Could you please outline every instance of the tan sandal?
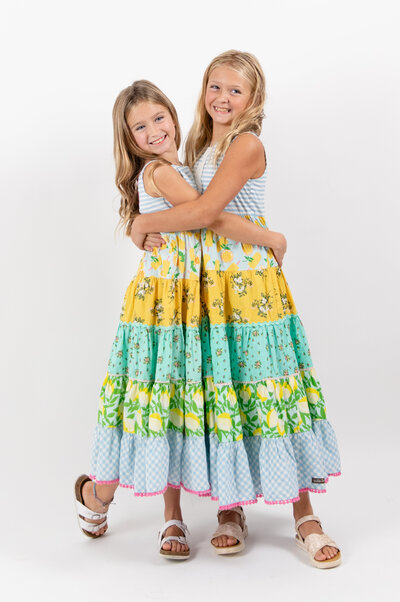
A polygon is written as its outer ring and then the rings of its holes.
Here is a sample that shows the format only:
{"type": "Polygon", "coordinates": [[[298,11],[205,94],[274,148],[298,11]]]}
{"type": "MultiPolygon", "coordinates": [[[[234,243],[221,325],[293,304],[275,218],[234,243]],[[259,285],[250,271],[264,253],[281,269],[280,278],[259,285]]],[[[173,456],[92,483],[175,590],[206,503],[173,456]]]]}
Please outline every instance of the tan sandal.
{"type": "Polygon", "coordinates": [[[310,521],[314,521],[318,522],[322,530],[322,526],[319,518],[314,515],[306,515],[295,522],[296,535],[295,542],[302,549],[308,553],[312,566],[323,569],[332,568],[341,564],[341,555],[340,550],[336,543],[327,535],[323,533],[323,534],[312,533],[303,538],[298,528],[304,523],[310,521]],[[338,551],[336,555],[332,558],[319,561],[315,559],[315,554],[325,546],[330,546],[336,548],[338,551]]]}
{"type": "MultiPolygon", "coordinates": [[[[217,554],[222,555],[234,554],[242,551],[245,547],[244,539],[247,537],[248,533],[244,511],[241,507],[234,507],[229,510],[231,510],[238,513],[241,517],[240,524],[230,521],[219,525],[218,527],[212,536],[211,541],[215,538],[223,535],[237,539],[237,543],[233,545],[223,547],[212,545],[217,554]]],[[[218,521],[223,510],[218,510],[217,517],[218,521]]]]}

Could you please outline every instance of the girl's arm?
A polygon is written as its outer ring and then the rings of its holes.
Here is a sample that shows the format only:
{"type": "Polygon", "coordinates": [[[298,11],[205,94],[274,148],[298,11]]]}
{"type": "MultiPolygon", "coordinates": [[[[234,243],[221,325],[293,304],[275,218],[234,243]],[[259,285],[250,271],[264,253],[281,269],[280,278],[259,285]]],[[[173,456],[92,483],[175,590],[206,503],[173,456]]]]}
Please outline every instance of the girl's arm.
{"type": "MultiPolygon", "coordinates": [[[[168,210],[139,216],[134,220],[133,228],[140,233],[159,231],[171,232],[181,230],[196,229],[210,226],[217,218],[226,206],[243,187],[245,183],[259,171],[260,160],[265,161],[263,145],[256,137],[250,134],[242,134],[235,139],[228,149],[215,175],[203,195],[197,200],[190,200],[168,210]]],[[[157,185],[162,191],[162,182],[158,181],[157,185]]],[[[172,198],[165,197],[171,202],[172,198]]]]}
{"type": "MultiPolygon", "coordinates": [[[[163,195],[172,205],[176,206],[185,204],[185,209],[189,207],[192,203],[204,198],[206,194],[202,196],[185,181],[179,173],[168,165],[161,165],[154,167],[153,163],[152,175],[154,179],[150,178],[151,171],[147,168],[144,173],[144,183],[146,191],[150,194],[156,196],[163,195]]],[[[223,236],[240,242],[274,247],[278,245],[277,233],[272,232],[244,218],[234,214],[222,211],[209,226],[210,229],[223,236]]],[[[175,210],[167,210],[136,217],[135,221],[145,216],[153,226],[149,232],[154,233],[160,217],[173,212],[175,210]]],[[[159,239],[159,244],[155,244],[155,238],[160,235],[152,234],[151,240],[144,242],[144,249],[147,243],[152,247],[161,245],[163,241],[159,239]]],[[[132,241],[136,242],[140,230],[133,228],[132,241]]],[[[265,161],[263,146],[255,139],[256,144],[261,147],[262,155],[262,161],[265,161]]],[[[162,223],[159,230],[170,231],[162,223]]],[[[175,226],[171,231],[176,231],[180,229],[175,226]]],[[[254,165],[258,164],[253,161],[252,165],[254,174],[254,165]]],[[[279,243],[283,242],[279,237],[279,243]]],[[[255,137],[250,135],[251,139],[255,137]]]]}

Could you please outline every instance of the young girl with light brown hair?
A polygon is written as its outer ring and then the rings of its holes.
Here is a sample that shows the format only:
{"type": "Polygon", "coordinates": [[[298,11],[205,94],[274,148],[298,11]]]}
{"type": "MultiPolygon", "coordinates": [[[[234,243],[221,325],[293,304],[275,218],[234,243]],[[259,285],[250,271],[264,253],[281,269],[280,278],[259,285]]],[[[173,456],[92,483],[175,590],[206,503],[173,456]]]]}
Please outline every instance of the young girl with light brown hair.
{"type": "MultiPolygon", "coordinates": [[[[204,434],[201,319],[200,278],[202,251],[199,231],[178,230],[164,235],[162,247],[144,253],[137,272],[126,292],[119,325],[110,356],[107,373],[101,392],[90,475],[81,475],[75,482],[75,496],[79,525],[85,535],[96,538],[106,533],[108,507],[118,486],[130,488],[137,497],[164,494],[165,522],[159,533],[159,550],[161,555],[173,559],[187,559],[190,553],[180,505],[180,487],[201,496],[211,494],[207,464],[207,444],[204,434]]],[[[149,218],[173,206],[198,197],[191,170],[179,162],[180,129],[175,109],[169,99],[151,82],[140,80],[123,90],[116,100],[113,111],[116,183],[121,195],[121,223],[127,234],[131,234],[139,212],[149,218]],[[162,179],[162,193],[158,186],[158,179],[162,179]]],[[[255,224],[232,214],[223,214],[209,226],[221,235],[248,243],[255,240],[262,244],[270,244],[270,234],[255,224]]],[[[276,234],[276,239],[282,247],[284,236],[276,234]]],[[[145,237],[139,235],[135,240],[141,246],[145,237]]]]}

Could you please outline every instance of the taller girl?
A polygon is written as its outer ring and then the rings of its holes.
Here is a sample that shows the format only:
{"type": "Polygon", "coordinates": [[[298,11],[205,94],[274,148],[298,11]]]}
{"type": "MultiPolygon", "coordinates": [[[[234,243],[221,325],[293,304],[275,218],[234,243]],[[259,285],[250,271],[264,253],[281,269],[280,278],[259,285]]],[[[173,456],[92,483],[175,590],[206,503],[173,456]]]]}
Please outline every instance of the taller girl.
{"type": "Polygon", "coordinates": [[[261,495],[267,504],[292,503],[297,533],[295,542],[309,553],[312,564],[321,568],[336,566],[341,560],[338,546],[323,533],[318,517],[314,517],[308,492],[324,492],[329,475],[340,475],[340,463],[335,434],[326,418],[325,405],[320,384],[313,366],[306,336],[280,265],[279,253],[268,248],[235,242],[219,236],[207,228],[223,210],[240,215],[265,228],[264,197],[266,166],[264,147],[258,136],[261,130],[265,97],[265,81],[262,69],[256,58],[248,53],[228,51],[215,58],[206,69],[195,119],[186,144],[186,158],[203,193],[201,198],[163,212],[158,222],[153,212],[151,221],[144,215],[134,221],[134,230],[140,233],[206,227],[201,232],[203,257],[201,291],[204,314],[201,324],[204,388],[208,429],[207,439],[211,496],[219,501],[219,525],[212,542],[218,552],[228,553],[244,547],[242,541],[247,531],[241,506],[255,502],[261,495]]]}

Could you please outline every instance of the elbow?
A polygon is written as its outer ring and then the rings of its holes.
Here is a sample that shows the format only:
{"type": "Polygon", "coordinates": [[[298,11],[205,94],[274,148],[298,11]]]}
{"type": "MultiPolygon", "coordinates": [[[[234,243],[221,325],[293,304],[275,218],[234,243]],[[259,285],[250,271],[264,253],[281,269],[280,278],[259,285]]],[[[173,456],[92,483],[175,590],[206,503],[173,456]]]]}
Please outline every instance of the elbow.
{"type": "Polygon", "coordinates": [[[220,216],[220,213],[208,207],[205,203],[203,206],[201,206],[199,218],[201,225],[198,227],[205,228],[209,228],[212,224],[214,227],[217,221],[220,216]]]}

